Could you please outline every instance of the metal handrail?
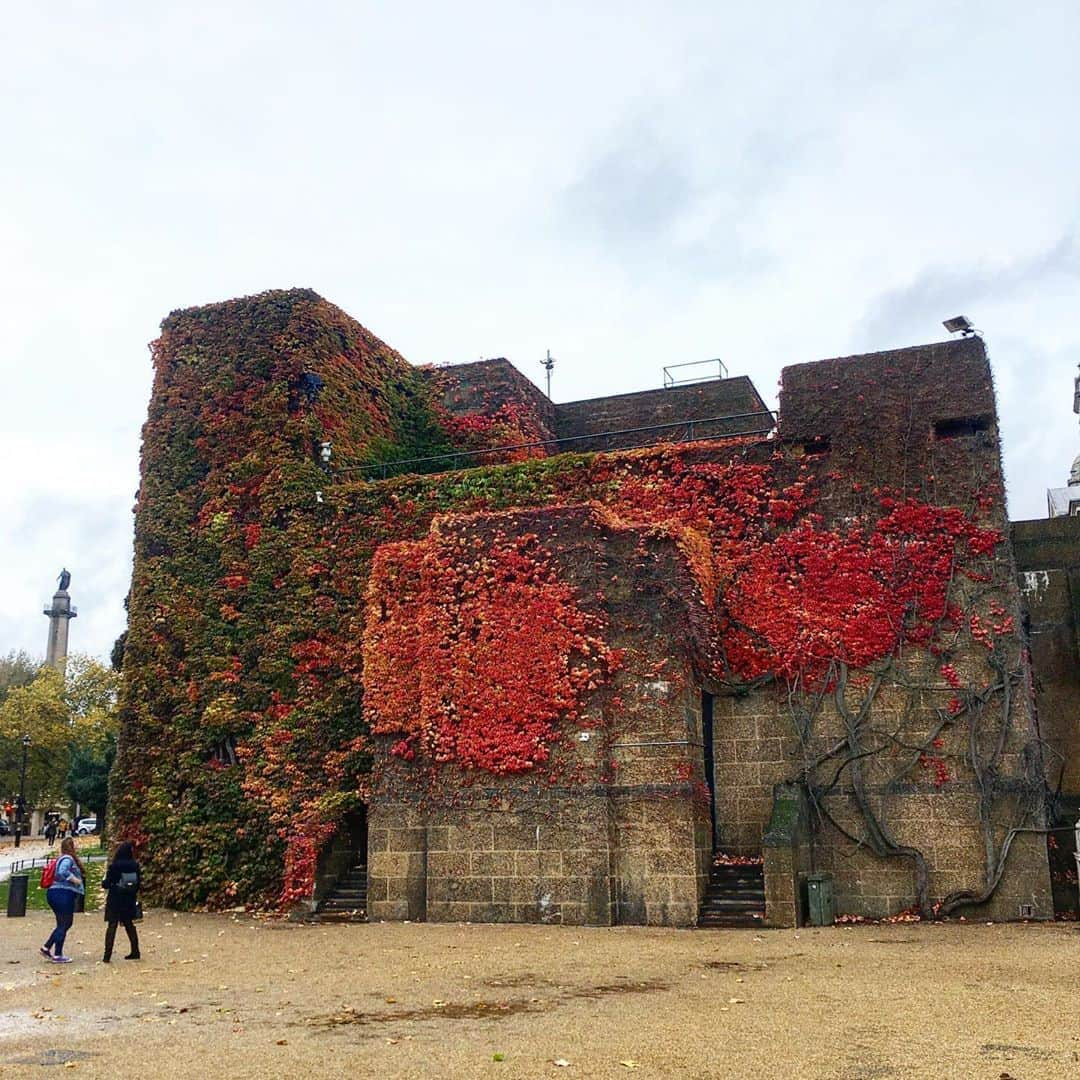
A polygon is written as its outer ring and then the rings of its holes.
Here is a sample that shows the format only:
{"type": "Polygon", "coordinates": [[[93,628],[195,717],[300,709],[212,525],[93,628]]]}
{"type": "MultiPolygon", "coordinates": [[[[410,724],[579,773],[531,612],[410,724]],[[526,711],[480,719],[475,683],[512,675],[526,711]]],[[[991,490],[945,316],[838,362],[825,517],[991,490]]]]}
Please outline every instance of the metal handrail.
{"type": "MultiPolygon", "coordinates": [[[[50,862],[59,856],[55,855],[51,857],[45,856],[13,861],[7,869],[10,874],[18,873],[27,870],[33,870],[39,866],[43,868],[50,862]]],[[[104,854],[84,857],[80,856],[83,862],[101,862],[107,860],[104,854]]]]}
{"type": "MultiPolygon", "coordinates": [[[[389,469],[396,473],[453,471],[453,469],[435,469],[419,470],[405,468],[414,465],[426,465],[438,462],[457,461],[513,451],[541,448],[562,447],[572,443],[684,429],[684,434],[679,438],[668,440],[673,442],[694,441],[696,427],[722,422],[768,416],[770,422],[767,428],[756,427],[743,431],[697,436],[703,440],[734,438],[741,435],[766,433],[776,425],[775,417],[771,410],[761,410],[754,412],[704,418],[535,441],[474,450],[454,451],[438,455],[395,460],[365,465],[349,466],[336,470],[337,474],[382,472],[379,479],[387,479],[389,469]]],[[[637,447],[629,446],[618,449],[633,449],[637,447]]]]}

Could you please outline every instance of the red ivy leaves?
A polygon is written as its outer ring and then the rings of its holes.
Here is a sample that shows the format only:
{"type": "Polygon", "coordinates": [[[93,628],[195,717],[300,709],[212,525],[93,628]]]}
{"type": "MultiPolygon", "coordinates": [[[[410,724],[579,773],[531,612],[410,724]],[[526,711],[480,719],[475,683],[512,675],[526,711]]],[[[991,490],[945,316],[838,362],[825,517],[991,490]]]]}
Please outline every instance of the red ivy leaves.
{"type": "Polygon", "coordinates": [[[817,680],[836,659],[858,669],[888,655],[903,642],[927,645],[941,624],[955,628],[956,611],[949,603],[949,587],[957,565],[991,551],[1001,538],[997,531],[980,529],[961,511],[908,500],[897,504],[867,532],[860,523],[843,530],[828,530],[810,518],[753,551],[724,601],[730,627],[723,643],[729,663],[737,674],[748,679],[770,673],[789,679],[817,680]]]}
{"type": "Polygon", "coordinates": [[[488,542],[471,535],[464,524],[443,518],[424,541],[386,545],[376,554],[368,592],[364,666],[365,711],[373,733],[402,735],[391,751],[404,759],[456,764],[497,774],[525,773],[548,761],[560,724],[576,720],[584,694],[602,685],[620,662],[617,651],[608,648],[600,638],[600,619],[582,609],[572,588],[557,577],[551,558],[533,534],[510,536],[498,534],[488,542]]]}

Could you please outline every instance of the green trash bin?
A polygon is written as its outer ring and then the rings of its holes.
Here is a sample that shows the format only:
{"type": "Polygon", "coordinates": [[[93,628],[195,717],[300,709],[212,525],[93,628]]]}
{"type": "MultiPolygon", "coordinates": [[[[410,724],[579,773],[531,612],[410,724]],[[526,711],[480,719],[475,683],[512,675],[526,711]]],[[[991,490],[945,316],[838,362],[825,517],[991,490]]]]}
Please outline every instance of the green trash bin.
{"type": "Polygon", "coordinates": [[[7,907],[7,917],[22,917],[26,915],[29,875],[25,873],[13,873],[9,879],[9,893],[7,907]]]}
{"type": "Polygon", "coordinates": [[[835,920],[835,908],[832,876],[826,873],[814,873],[803,876],[804,906],[805,925],[816,926],[826,926],[833,925],[835,920]]]}

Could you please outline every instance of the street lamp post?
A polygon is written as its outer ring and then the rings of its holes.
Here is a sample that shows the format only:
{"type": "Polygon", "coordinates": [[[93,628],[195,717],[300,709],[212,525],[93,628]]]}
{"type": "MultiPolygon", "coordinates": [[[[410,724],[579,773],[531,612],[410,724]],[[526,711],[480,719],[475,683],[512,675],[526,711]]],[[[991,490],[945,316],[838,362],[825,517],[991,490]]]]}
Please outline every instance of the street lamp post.
{"type": "Polygon", "coordinates": [[[16,806],[16,826],[14,846],[19,848],[21,840],[23,815],[25,811],[25,786],[28,749],[31,743],[31,737],[27,734],[22,737],[22,745],[23,749],[21,766],[19,794],[16,806]]]}

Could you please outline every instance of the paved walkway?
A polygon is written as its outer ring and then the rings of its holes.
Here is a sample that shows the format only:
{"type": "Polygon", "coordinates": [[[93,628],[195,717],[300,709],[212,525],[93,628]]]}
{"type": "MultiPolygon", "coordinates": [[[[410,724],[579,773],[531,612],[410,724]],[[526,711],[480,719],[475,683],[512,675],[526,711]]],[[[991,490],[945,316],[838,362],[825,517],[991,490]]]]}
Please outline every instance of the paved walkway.
{"type": "Polygon", "coordinates": [[[21,860],[26,860],[43,857],[50,850],[48,845],[45,841],[31,838],[24,838],[19,847],[15,849],[12,837],[0,838],[0,882],[9,878],[12,863],[21,860]]]}

